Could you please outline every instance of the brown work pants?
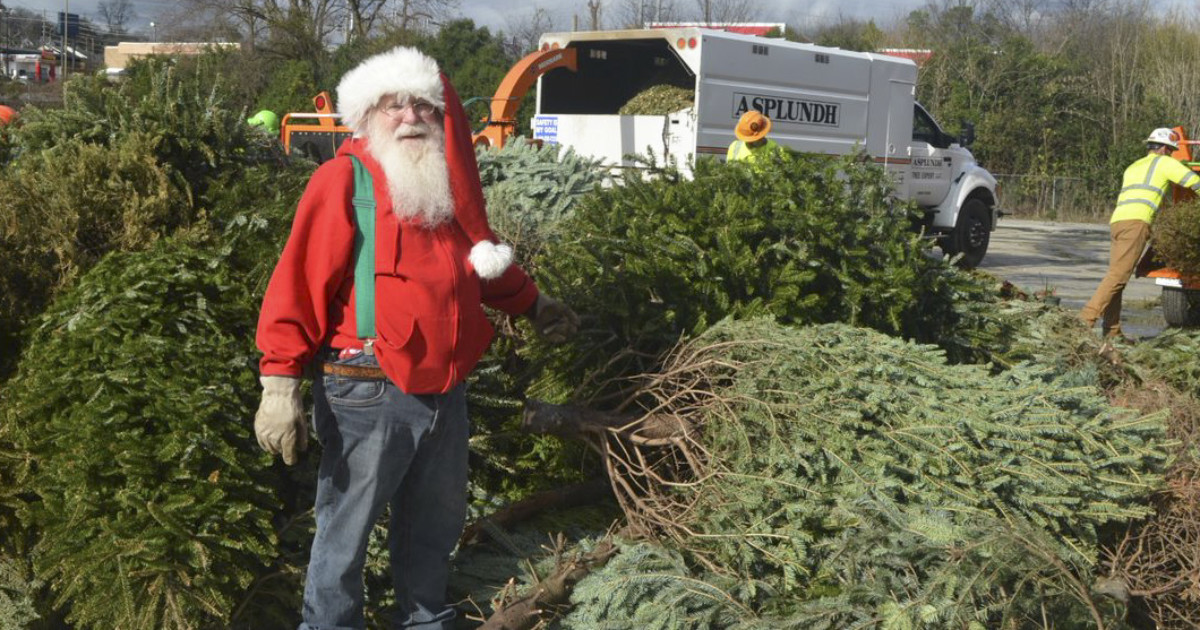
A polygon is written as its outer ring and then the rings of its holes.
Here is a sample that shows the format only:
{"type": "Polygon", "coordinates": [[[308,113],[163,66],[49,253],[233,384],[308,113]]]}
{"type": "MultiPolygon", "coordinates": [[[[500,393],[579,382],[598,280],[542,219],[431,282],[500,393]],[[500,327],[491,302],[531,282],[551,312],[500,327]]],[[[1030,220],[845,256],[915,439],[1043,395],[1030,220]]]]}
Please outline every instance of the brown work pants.
{"type": "Polygon", "coordinates": [[[1111,243],[1109,268],[1093,296],[1083,308],[1079,316],[1087,325],[1092,326],[1101,316],[1104,336],[1116,336],[1121,334],[1120,323],[1122,296],[1123,290],[1131,277],[1149,239],[1150,233],[1150,224],[1140,220],[1125,220],[1110,224],[1111,243]]]}

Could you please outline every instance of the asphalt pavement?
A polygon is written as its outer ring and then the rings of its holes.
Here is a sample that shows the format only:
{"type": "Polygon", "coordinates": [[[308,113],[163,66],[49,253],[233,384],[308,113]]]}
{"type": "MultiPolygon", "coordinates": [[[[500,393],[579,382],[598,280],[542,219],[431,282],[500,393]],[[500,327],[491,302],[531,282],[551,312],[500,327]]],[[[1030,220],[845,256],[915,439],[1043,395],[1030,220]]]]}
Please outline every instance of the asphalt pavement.
{"type": "MultiPolygon", "coordinates": [[[[1028,292],[1042,291],[1049,287],[1060,297],[1062,308],[1077,312],[1091,296],[1107,269],[1109,248],[1109,232],[1107,224],[1064,223],[1002,218],[992,235],[988,251],[979,268],[1008,281],[1028,292]]],[[[1123,300],[1122,327],[1127,336],[1142,338],[1157,335],[1165,326],[1160,305],[1160,289],[1151,279],[1133,278],[1126,287],[1123,300]]]]}

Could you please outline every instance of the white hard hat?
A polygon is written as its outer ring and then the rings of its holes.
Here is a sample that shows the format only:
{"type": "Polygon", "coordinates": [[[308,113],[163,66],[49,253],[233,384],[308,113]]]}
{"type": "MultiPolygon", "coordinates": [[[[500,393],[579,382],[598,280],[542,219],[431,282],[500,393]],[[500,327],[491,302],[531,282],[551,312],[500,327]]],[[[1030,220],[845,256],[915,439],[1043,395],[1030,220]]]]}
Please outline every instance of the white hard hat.
{"type": "Polygon", "coordinates": [[[1171,128],[1157,128],[1151,132],[1145,142],[1161,144],[1168,146],[1174,149],[1178,149],[1178,145],[1180,138],[1179,134],[1171,128]]]}

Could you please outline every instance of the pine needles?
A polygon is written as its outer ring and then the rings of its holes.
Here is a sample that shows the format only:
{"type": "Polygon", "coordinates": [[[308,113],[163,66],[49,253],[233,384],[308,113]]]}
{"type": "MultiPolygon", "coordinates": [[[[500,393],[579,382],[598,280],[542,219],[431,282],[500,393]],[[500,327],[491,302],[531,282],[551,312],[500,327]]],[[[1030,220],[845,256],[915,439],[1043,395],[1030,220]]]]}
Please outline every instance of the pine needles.
{"type": "Polygon", "coordinates": [[[1174,204],[1162,209],[1153,224],[1153,236],[1154,250],[1165,263],[1187,275],[1200,276],[1200,231],[1196,227],[1200,221],[1200,202],[1192,200],[1187,202],[1174,204]]]}
{"type": "Polygon", "coordinates": [[[603,446],[614,489],[631,525],[667,541],[709,574],[769,588],[763,611],[805,619],[825,608],[832,628],[879,615],[915,624],[938,620],[950,626],[1012,624],[1049,604],[1082,623],[1106,619],[1088,591],[1103,526],[1146,516],[1151,510],[1144,500],[1160,483],[1165,460],[1162,414],[1142,418],[1108,406],[1094,388],[1057,388],[1046,370],[1024,365],[995,377],[979,366],[947,366],[942,351],[844,325],[791,328],[756,319],[724,322],[679,348],[639,392],[637,402],[657,427],[669,416],[682,428],[670,439],[638,440],[639,423],[611,432],[603,446]]]}

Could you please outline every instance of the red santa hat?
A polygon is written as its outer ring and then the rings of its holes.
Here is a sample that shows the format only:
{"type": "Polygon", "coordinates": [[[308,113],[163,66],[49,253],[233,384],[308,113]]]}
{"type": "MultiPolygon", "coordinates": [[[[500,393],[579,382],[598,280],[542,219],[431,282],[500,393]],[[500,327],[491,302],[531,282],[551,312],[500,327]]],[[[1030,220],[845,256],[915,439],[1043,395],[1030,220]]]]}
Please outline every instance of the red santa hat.
{"type": "Polygon", "coordinates": [[[468,260],[482,279],[498,278],[511,264],[514,253],[510,245],[500,243],[488,224],[483,193],[468,121],[460,99],[446,76],[440,72],[436,61],[414,48],[402,46],[368,58],[344,76],[337,89],[339,110],[343,123],[357,134],[364,128],[366,115],[386,95],[429,101],[443,112],[445,148],[450,184],[455,204],[455,220],[474,244],[468,260]]]}

